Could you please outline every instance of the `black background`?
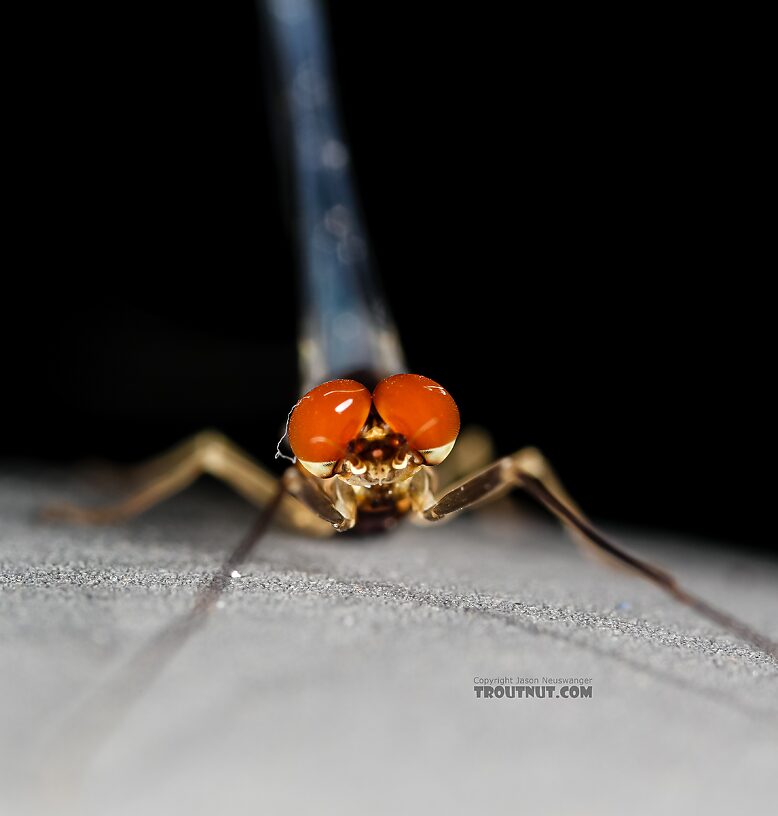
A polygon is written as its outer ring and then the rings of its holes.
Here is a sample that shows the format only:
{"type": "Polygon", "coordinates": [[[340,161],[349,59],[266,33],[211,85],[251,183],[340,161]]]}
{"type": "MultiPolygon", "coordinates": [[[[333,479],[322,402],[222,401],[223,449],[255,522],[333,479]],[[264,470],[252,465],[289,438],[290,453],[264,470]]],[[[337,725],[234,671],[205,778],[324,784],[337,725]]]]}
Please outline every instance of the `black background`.
{"type": "MultiPolygon", "coordinates": [[[[500,454],[534,443],[546,451],[575,496],[594,517],[686,532],[743,545],[771,546],[774,361],[771,349],[774,298],[768,287],[775,257],[769,245],[766,109],[759,87],[759,55],[736,51],[724,36],[708,37],[701,21],[514,15],[498,4],[482,9],[420,4],[329,3],[328,8],[344,119],[374,254],[413,368],[446,384],[459,402],[464,420],[491,428],[500,454]]],[[[123,461],[143,459],[204,426],[218,426],[269,465],[286,413],[296,398],[294,248],[276,166],[253,3],[223,4],[138,3],[126,8],[34,6],[18,27],[20,46],[7,110],[7,252],[3,275],[3,438],[6,455],[64,462],[97,455],[123,461]]]]}

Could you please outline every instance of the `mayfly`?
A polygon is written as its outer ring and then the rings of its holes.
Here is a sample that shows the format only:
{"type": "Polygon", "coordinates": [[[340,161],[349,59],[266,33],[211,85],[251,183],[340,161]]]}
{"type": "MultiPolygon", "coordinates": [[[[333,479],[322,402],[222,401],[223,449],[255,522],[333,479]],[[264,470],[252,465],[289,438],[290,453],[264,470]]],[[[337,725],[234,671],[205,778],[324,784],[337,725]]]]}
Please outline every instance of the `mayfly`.
{"type": "MultiPolygon", "coordinates": [[[[315,534],[388,528],[404,516],[429,525],[516,488],[524,490],[574,532],[576,538],[592,551],[632,571],[713,622],[775,656],[775,643],[686,590],[666,571],[637,558],[601,535],[563,488],[543,454],[531,447],[489,464],[482,460],[475,473],[440,491],[436,472],[444,462],[456,473],[459,410],[447,388],[425,376],[408,372],[395,328],[370,263],[370,255],[352,183],[349,153],[338,120],[322,13],[315,0],[265,0],[261,15],[288,125],[285,148],[290,167],[300,255],[301,287],[299,356],[303,395],[288,414],[283,443],[288,440],[294,463],[279,480],[221,434],[205,431],[143,467],[143,487],[119,504],[98,509],[63,505],[50,509],[49,515],[85,523],[111,523],[132,517],[180,491],[206,473],[223,480],[264,511],[253,534],[227,559],[221,578],[244,559],[272,518],[302,532],[315,534]]],[[[220,589],[219,575],[209,589],[220,589]]],[[[286,455],[280,442],[277,455],[286,455]]]]}

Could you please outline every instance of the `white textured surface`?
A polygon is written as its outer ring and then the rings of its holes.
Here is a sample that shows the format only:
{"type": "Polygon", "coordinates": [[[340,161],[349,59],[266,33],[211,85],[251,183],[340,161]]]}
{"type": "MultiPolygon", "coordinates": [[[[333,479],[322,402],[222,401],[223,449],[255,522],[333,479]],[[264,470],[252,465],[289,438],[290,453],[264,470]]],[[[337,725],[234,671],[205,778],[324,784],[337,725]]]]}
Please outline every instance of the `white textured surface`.
{"type": "MultiPolygon", "coordinates": [[[[254,511],[220,487],[205,484],[119,528],[73,528],[34,521],[34,509],[55,498],[97,499],[96,494],[63,473],[22,467],[0,471],[0,797],[0,812],[21,813],[33,790],[41,812],[130,813],[299,812],[304,805],[319,813],[482,812],[497,807],[555,813],[719,813],[774,807],[774,781],[778,766],[778,668],[776,662],[727,636],[642,582],[583,560],[555,525],[524,519],[507,503],[432,529],[403,527],[391,535],[370,539],[303,540],[274,529],[233,580],[219,605],[147,683],[132,656],[168,623],[190,610],[197,592],[256,517],[254,511]],[[589,700],[476,700],[473,676],[591,676],[594,696],[589,700]],[[126,706],[128,677],[140,684],[133,705],[126,706]]],[[[617,534],[634,551],[669,567],[691,588],[778,639],[778,565],[765,558],[666,538],[617,534]]]]}

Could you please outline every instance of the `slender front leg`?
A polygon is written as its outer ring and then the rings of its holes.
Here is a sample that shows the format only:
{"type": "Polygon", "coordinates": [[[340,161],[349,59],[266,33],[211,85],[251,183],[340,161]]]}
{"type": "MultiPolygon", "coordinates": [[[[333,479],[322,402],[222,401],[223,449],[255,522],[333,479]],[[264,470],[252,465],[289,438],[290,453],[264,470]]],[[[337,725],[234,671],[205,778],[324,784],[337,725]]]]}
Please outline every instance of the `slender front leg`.
{"type": "Polygon", "coordinates": [[[331,525],[331,529],[342,532],[352,528],[356,522],[357,512],[356,497],[352,488],[335,477],[325,480],[302,472],[295,467],[290,467],[284,475],[284,486],[286,490],[320,519],[331,525]]]}
{"type": "MultiPolygon", "coordinates": [[[[81,507],[67,503],[50,506],[43,511],[44,518],[91,524],[108,524],[132,518],[188,487],[201,475],[209,474],[227,483],[254,505],[264,507],[272,501],[278,490],[278,479],[263,468],[229,439],[216,431],[204,431],[185,441],[171,451],[139,467],[137,472],[142,474],[141,486],[125,499],[116,504],[104,507],[81,507]]],[[[306,507],[288,494],[283,494],[277,516],[285,524],[296,530],[319,536],[331,534],[331,530],[306,507]]]]}
{"type": "Polygon", "coordinates": [[[683,589],[670,573],[630,554],[604,537],[581,512],[566,492],[541,453],[532,447],[504,458],[450,490],[421,513],[427,521],[436,521],[457,512],[497,497],[514,487],[522,488],[598,551],[658,586],[673,598],[773,656],[778,658],[778,645],[748,626],[683,589]]]}
{"type": "Polygon", "coordinates": [[[437,483],[442,486],[447,487],[480,470],[493,461],[495,457],[494,448],[491,436],[485,429],[477,426],[468,426],[463,429],[459,435],[452,451],[442,463],[434,467],[437,483]]]}

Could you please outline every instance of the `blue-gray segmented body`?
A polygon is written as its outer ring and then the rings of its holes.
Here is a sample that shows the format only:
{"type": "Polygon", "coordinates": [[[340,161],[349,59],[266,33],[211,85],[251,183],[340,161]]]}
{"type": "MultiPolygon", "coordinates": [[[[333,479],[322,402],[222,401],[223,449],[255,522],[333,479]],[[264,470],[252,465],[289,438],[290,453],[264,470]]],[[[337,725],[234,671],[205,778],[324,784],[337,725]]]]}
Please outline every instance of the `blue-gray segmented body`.
{"type": "Polygon", "coordinates": [[[361,371],[370,371],[378,378],[406,370],[397,332],[382,296],[381,288],[371,264],[370,252],[353,185],[349,152],[340,126],[331,71],[326,27],[318,0],[264,0],[261,4],[289,121],[288,145],[294,187],[296,228],[300,251],[301,297],[299,348],[302,392],[326,380],[361,371]]]}

